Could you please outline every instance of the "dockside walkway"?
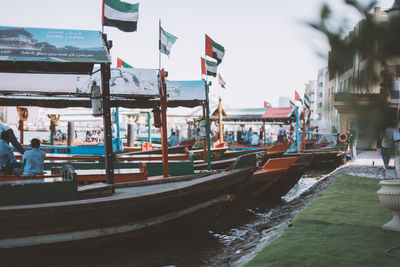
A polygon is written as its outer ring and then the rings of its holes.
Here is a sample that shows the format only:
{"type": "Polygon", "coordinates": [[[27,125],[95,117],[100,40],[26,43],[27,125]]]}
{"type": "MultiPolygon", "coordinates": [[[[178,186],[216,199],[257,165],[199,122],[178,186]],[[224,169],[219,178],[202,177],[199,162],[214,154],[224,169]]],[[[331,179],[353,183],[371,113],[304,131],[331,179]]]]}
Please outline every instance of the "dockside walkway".
{"type": "MultiPolygon", "coordinates": [[[[380,187],[379,183],[380,179],[389,179],[394,178],[394,169],[384,170],[382,160],[378,151],[367,151],[359,154],[356,162],[342,166],[327,176],[312,188],[314,196],[304,195],[305,199],[309,198],[306,208],[299,213],[287,226],[283,234],[271,242],[265,247],[249,262],[244,266],[400,266],[400,259],[394,256],[400,257],[400,250],[393,250],[391,257],[385,251],[393,248],[400,247],[400,232],[382,230],[381,226],[392,218],[391,212],[383,207],[376,193],[380,187]]],[[[389,164],[393,167],[393,161],[389,164]]]]}

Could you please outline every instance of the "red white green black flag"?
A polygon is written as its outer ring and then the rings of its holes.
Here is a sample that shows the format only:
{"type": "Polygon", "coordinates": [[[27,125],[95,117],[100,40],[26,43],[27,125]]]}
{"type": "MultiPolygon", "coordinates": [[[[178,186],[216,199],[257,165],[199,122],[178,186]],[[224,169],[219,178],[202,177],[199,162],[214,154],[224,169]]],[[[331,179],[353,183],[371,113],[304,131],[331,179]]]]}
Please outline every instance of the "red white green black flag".
{"type": "Polygon", "coordinates": [[[129,64],[127,63],[118,57],[117,58],[117,68],[134,68],[129,64]]]}
{"type": "Polygon", "coordinates": [[[172,46],[178,38],[175,36],[169,33],[162,28],[160,22],[159,31],[159,48],[160,52],[165,54],[169,56],[170,55],[170,51],[172,46]]]}
{"type": "Polygon", "coordinates": [[[137,30],[137,25],[139,14],[138,9],[140,4],[132,4],[120,1],[121,0],[103,0],[103,21],[102,26],[108,26],[115,27],[122,31],[127,32],[133,32],[137,30]]]}
{"type": "Polygon", "coordinates": [[[218,74],[218,81],[219,85],[223,88],[226,88],[226,83],[222,78],[220,74],[218,74]]]}
{"type": "Polygon", "coordinates": [[[217,73],[217,63],[215,62],[210,61],[206,60],[202,57],[201,58],[201,62],[202,74],[204,75],[216,77],[217,73]]]}
{"type": "Polygon", "coordinates": [[[225,53],[225,50],[223,46],[215,42],[207,35],[205,35],[206,53],[206,55],[213,58],[217,60],[217,65],[219,65],[221,63],[225,53]]]}

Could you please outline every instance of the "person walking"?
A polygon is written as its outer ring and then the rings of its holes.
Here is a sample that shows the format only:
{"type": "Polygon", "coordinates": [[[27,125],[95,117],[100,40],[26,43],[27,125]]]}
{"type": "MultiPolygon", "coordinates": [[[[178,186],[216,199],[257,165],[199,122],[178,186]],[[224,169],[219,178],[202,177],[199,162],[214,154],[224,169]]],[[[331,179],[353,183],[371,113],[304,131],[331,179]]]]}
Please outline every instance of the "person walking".
{"type": "Polygon", "coordinates": [[[350,128],[350,132],[349,141],[352,158],[353,162],[355,162],[357,158],[357,148],[356,150],[358,139],[358,129],[355,124],[354,121],[351,121],[350,128]]]}
{"type": "Polygon", "coordinates": [[[399,178],[400,180],[400,121],[398,121],[394,128],[393,134],[394,138],[395,152],[395,167],[397,178],[399,178]]]}
{"type": "Polygon", "coordinates": [[[250,127],[248,131],[246,133],[245,138],[245,142],[246,144],[250,144],[250,139],[253,134],[252,128],[250,127]]]}
{"type": "Polygon", "coordinates": [[[382,135],[381,148],[381,155],[384,163],[384,167],[385,169],[389,168],[389,162],[393,151],[394,145],[394,130],[393,128],[389,126],[384,131],[382,135]]]}
{"type": "Polygon", "coordinates": [[[277,138],[277,142],[285,142],[286,140],[286,130],[281,126],[283,125],[279,125],[280,128],[279,129],[277,138]]]}

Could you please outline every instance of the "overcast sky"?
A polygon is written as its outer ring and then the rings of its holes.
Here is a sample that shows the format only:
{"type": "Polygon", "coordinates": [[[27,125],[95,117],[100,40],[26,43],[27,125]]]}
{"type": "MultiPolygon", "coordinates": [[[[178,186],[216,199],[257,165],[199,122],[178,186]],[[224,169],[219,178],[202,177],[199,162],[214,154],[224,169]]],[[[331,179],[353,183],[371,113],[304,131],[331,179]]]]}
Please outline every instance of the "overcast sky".
{"type": "MultiPolygon", "coordinates": [[[[327,53],[329,48],[323,37],[306,26],[304,22],[317,20],[323,0],[281,0],[277,1],[265,0],[249,0],[245,1],[227,0],[163,0],[151,0],[139,1],[125,0],[131,3],[140,2],[138,32],[126,33],[106,26],[105,31],[114,44],[112,49],[113,65],[115,65],[117,56],[136,68],[158,68],[158,19],[162,20],[163,28],[179,38],[173,47],[170,57],[162,56],[162,65],[169,73],[169,80],[194,80],[201,79],[200,56],[204,55],[204,33],[225,47],[227,53],[218,69],[227,84],[226,90],[218,90],[217,79],[213,80],[213,95],[222,94],[224,103],[230,107],[263,107],[263,101],[268,101],[277,107],[279,95],[293,98],[294,90],[304,93],[304,84],[309,80],[316,80],[318,69],[327,64],[326,59],[318,56],[318,52],[327,53]]],[[[0,0],[0,26],[17,26],[74,29],[101,30],[101,8],[102,0],[37,0],[33,1],[19,0],[0,0]]],[[[335,2],[335,8],[344,16],[349,17],[351,25],[359,20],[354,14],[342,8],[339,1],[328,1],[335,2]]],[[[380,0],[379,7],[389,8],[394,0],[380,0]]]]}

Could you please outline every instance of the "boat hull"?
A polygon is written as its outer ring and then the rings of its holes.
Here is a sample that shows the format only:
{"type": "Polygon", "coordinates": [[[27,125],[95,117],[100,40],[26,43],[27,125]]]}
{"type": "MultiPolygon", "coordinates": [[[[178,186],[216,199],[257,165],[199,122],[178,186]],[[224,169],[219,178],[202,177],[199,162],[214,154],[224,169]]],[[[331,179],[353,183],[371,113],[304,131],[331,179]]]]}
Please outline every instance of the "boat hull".
{"type": "Polygon", "coordinates": [[[196,179],[179,181],[177,177],[175,183],[164,183],[152,185],[143,184],[139,187],[126,188],[117,190],[113,196],[100,198],[44,204],[0,207],[0,248],[13,248],[82,240],[109,237],[126,233],[142,233],[155,228],[163,228],[169,224],[178,225],[180,220],[191,218],[198,219],[204,212],[211,218],[219,215],[218,211],[229,205],[235,196],[239,194],[246,182],[250,177],[253,171],[248,169],[232,170],[196,179]]]}

